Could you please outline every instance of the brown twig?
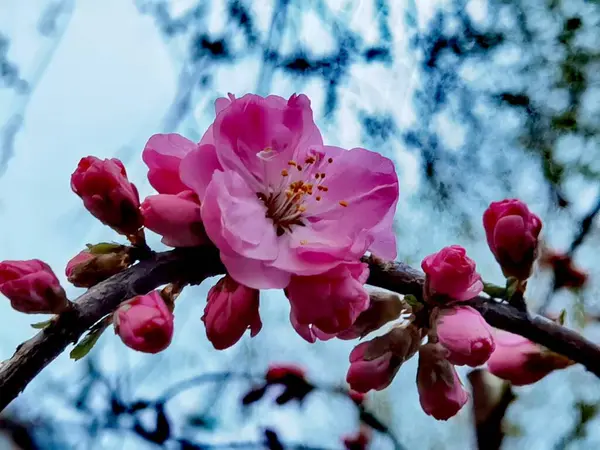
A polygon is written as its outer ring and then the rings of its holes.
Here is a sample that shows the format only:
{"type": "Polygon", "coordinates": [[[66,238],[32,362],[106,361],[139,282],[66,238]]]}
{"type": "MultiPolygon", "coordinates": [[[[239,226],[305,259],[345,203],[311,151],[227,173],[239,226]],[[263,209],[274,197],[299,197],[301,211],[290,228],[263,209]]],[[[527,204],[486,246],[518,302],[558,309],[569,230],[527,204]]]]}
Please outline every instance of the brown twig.
{"type": "Polygon", "coordinates": [[[91,288],[78,298],[74,308],[65,312],[54,322],[29,340],[20,345],[12,357],[0,364],[0,410],[4,409],[12,400],[16,398],[38,373],[66,349],[68,345],[77,341],[85,331],[105,316],[114,311],[121,302],[137,295],[144,294],[162,285],[173,281],[184,280],[191,282],[199,282],[206,277],[224,272],[216,251],[212,248],[199,248],[191,250],[176,250],[157,254],[91,288]]]}
{"type": "MultiPolygon", "coordinates": [[[[75,307],[61,315],[55,322],[18,347],[14,355],[0,365],[0,410],[4,409],[12,400],[16,398],[36,375],[95,323],[115,310],[121,302],[136,295],[143,294],[170,282],[198,283],[209,276],[225,273],[216,249],[210,246],[191,249],[180,249],[157,254],[91,288],[77,300],[75,307]]],[[[576,333],[541,317],[531,317],[509,305],[478,297],[468,303],[480,312],[491,325],[521,335],[573,360],[600,377],[600,348],[576,333]]],[[[367,283],[403,294],[411,294],[422,300],[424,275],[406,264],[395,262],[387,263],[371,257],[363,259],[370,264],[371,274],[367,283]]]]}
{"type": "MultiPolygon", "coordinates": [[[[477,297],[467,303],[478,310],[490,325],[523,336],[556,352],[586,367],[591,372],[600,377],[600,347],[577,333],[540,316],[531,316],[527,313],[505,303],[482,297],[477,297]]],[[[423,299],[424,274],[402,263],[392,262],[384,262],[372,257],[362,259],[369,264],[371,273],[367,283],[403,294],[411,294],[419,299],[423,299]]]]}

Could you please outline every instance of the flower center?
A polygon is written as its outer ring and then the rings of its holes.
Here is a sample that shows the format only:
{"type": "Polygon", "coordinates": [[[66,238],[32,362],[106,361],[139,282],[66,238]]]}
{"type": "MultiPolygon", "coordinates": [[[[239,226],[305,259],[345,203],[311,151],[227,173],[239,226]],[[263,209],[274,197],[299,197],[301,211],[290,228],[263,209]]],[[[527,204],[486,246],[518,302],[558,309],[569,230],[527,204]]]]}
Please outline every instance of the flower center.
{"type": "MultiPolygon", "coordinates": [[[[328,165],[333,163],[333,158],[327,158],[323,151],[311,149],[303,164],[293,160],[288,162],[288,168],[282,170],[279,184],[275,186],[270,185],[265,192],[257,192],[257,197],[262,200],[267,208],[266,216],[272,220],[276,228],[277,236],[281,236],[287,232],[292,232],[293,226],[305,226],[303,219],[311,204],[322,201],[329,189],[323,183],[326,177],[325,170],[328,165]]],[[[339,202],[341,206],[347,206],[347,202],[339,202]]]]}

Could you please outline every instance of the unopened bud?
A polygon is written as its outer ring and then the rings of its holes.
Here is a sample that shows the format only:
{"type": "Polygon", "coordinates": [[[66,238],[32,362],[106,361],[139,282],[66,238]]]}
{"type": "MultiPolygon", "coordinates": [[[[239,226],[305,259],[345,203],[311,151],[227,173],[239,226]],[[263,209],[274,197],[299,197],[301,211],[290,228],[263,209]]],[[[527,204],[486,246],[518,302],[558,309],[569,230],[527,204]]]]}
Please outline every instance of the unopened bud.
{"type": "Polygon", "coordinates": [[[132,264],[132,258],[130,257],[129,248],[125,246],[118,246],[113,252],[107,253],[94,253],[92,248],[82,251],[68,262],[65,272],[69,282],[78,287],[82,287],[89,288],[126,269],[132,264]]]}

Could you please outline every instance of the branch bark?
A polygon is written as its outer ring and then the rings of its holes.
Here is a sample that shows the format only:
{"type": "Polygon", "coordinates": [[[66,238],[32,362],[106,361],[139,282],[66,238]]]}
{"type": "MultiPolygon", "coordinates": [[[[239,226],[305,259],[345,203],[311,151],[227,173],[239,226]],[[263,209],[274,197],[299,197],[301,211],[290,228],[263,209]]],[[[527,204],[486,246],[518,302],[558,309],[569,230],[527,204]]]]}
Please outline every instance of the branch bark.
{"type": "MultiPolygon", "coordinates": [[[[479,311],[488,323],[494,327],[518,334],[546,347],[555,352],[563,355],[587,368],[591,372],[600,378],[600,347],[585,338],[576,332],[559,325],[541,316],[532,316],[505,303],[500,303],[494,300],[480,296],[466,303],[479,311]]],[[[403,263],[395,262],[385,262],[372,257],[362,259],[370,265],[370,276],[366,283],[403,294],[411,294],[422,301],[423,295],[424,274],[403,263]]]]}
{"type": "Polygon", "coordinates": [[[0,411],[16,398],[38,373],[64,351],[69,344],[74,343],[95,323],[115,310],[121,302],[138,295],[147,293],[159,286],[175,281],[183,280],[197,283],[209,276],[224,272],[216,249],[207,247],[187,250],[181,249],[155,254],[151,257],[91,288],[77,299],[73,309],[61,314],[56,321],[29,340],[21,344],[11,358],[0,364],[0,411]]]}
{"type": "MultiPolygon", "coordinates": [[[[75,342],[96,322],[114,311],[120,303],[136,295],[144,294],[162,285],[176,281],[197,284],[207,277],[225,273],[216,248],[206,246],[192,249],[178,249],[156,254],[124,271],[95,286],[78,298],[73,309],[59,316],[56,321],[29,340],[20,345],[12,357],[0,364],[0,411],[19,395],[38,373],[66,349],[68,345],[75,342]]],[[[576,333],[541,317],[532,317],[506,304],[501,304],[489,299],[479,297],[468,303],[480,312],[491,325],[523,336],[573,360],[600,377],[600,348],[576,333]]],[[[363,260],[369,264],[371,271],[368,284],[404,294],[411,294],[422,300],[424,277],[422,273],[403,263],[397,262],[384,262],[371,257],[363,260]]]]}

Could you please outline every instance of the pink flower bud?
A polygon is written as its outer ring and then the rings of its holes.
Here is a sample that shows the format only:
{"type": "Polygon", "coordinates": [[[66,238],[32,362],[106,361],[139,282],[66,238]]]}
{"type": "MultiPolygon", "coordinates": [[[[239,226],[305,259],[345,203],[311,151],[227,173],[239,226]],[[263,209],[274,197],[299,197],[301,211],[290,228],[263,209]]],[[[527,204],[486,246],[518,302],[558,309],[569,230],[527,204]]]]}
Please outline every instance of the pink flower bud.
{"type": "Polygon", "coordinates": [[[430,300],[436,297],[446,297],[446,300],[465,301],[477,296],[483,289],[483,284],[480,276],[476,271],[476,265],[474,261],[466,255],[466,251],[463,247],[455,245],[444,248],[438,252],[428,256],[422,261],[421,266],[426,275],[426,283],[425,288],[427,299],[430,300]]]}
{"type": "Polygon", "coordinates": [[[13,308],[19,312],[28,313],[47,313],[56,314],[61,312],[69,305],[65,292],[55,274],[47,264],[37,259],[23,261],[4,261],[0,263],[0,292],[9,299],[13,308]]]}
{"type": "Polygon", "coordinates": [[[225,276],[218,281],[216,285],[211,288],[208,294],[208,299],[202,319],[205,324],[207,336],[216,349],[221,350],[230,347],[239,341],[247,329],[250,328],[252,337],[256,336],[263,326],[259,314],[259,291],[238,283],[229,276],[225,276]]]}
{"type": "Polygon", "coordinates": [[[300,367],[296,365],[272,364],[274,365],[270,365],[265,375],[266,383],[275,383],[285,378],[292,377],[303,379],[305,379],[305,371],[300,367]]]}
{"type": "Polygon", "coordinates": [[[78,287],[91,287],[120,272],[130,266],[132,262],[128,251],[126,247],[122,247],[121,249],[114,252],[102,254],[93,254],[86,250],[79,253],[68,262],[66,268],[65,273],[69,282],[78,287]]]}
{"type": "Polygon", "coordinates": [[[449,352],[447,358],[453,365],[467,365],[474,367],[484,364],[489,358],[495,347],[491,328],[478,311],[468,306],[462,306],[442,310],[437,321],[437,334],[439,341],[449,352]]]}
{"type": "Polygon", "coordinates": [[[372,438],[372,432],[370,428],[365,425],[361,425],[359,432],[353,435],[343,437],[343,442],[346,450],[367,450],[372,438]]]}
{"type": "Polygon", "coordinates": [[[382,390],[389,386],[398,370],[400,365],[391,352],[387,352],[371,360],[365,359],[365,354],[370,342],[363,342],[354,348],[350,355],[350,367],[347,374],[346,380],[353,390],[363,393],[367,393],[371,390],[382,390]]]}
{"type": "Polygon", "coordinates": [[[134,235],[142,225],[142,218],[138,208],[140,203],[137,189],[127,178],[126,171],[121,161],[117,159],[109,159],[101,160],[91,155],[80,160],[77,168],[71,176],[71,188],[83,201],[85,206],[92,215],[121,234],[128,235],[134,235]]]}
{"type": "Polygon", "coordinates": [[[502,269],[505,277],[515,277],[521,280],[525,280],[530,276],[533,264],[537,255],[538,237],[542,228],[542,223],[538,216],[530,212],[526,204],[516,199],[509,199],[498,202],[493,202],[484,213],[483,222],[489,247],[502,269]]]}
{"type": "Polygon", "coordinates": [[[321,275],[301,277],[293,276],[285,292],[290,300],[292,315],[300,325],[313,325],[323,333],[331,334],[343,331],[350,327],[362,311],[366,310],[369,305],[369,295],[363,285],[368,277],[369,272],[367,264],[362,263],[348,264],[341,265],[321,275]]]}
{"type": "Polygon", "coordinates": [[[553,371],[565,368],[573,364],[570,360],[558,354],[551,352],[521,336],[501,330],[494,330],[496,348],[487,363],[489,371],[498,377],[509,381],[515,385],[527,385],[537,382],[553,371]]]}
{"type": "Polygon", "coordinates": [[[165,349],[170,345],[173,335],[174,319],[171,311],[161,296],[160,292],[155,290],[145,295],[137,296],[122,304],[114,314],[114,323],[115,333],[119,335],[124,344],[137,351],[148,353],[157,353],[165,349]]]}
{"type": "Polygon", "coordinates": [[[177,194],[189,188],[181,182],[179,175],[179,169],[182,158],[197,147],[195,143],[177,134],[154,134],[148,141],[142,153],[142,159],[149,169],[148,178],[151,185],[161,194],[177,194]]]}
{"type": "Polygon", "coordinates": [[[452,364],[446,358],[449,352],[439,344],[428,343],[419,349],[419,363],[417,375],[417,384],[420,403],[425,413],[439,420],[446,420],[456,415],[468,400],[470,396],[465,390],[452,364]]]}
{"type": "Polygon", "coordinates": [[[403,362],[409,359],[417,352],[422,339],[421,330],[413,325],[404,328],[396,327],[384,335],[362,343],[355,347],[350,354],[350,366],[346,379],[352,390],[361,393],[365,393],[372,389],[377,390],[382,390],[390,384],[403,362]]]}
{"type": "Polygon", "coordinates": [[[140,209],[143,216],[145,226],[163,237],[162,242],[166,245],[174,247],[188,247],[201,245],[207,241],[202,223],[200,203],[196,194],[188,190],[175,195],[161,194],[147,197],[142,204],[140,209]]]}

